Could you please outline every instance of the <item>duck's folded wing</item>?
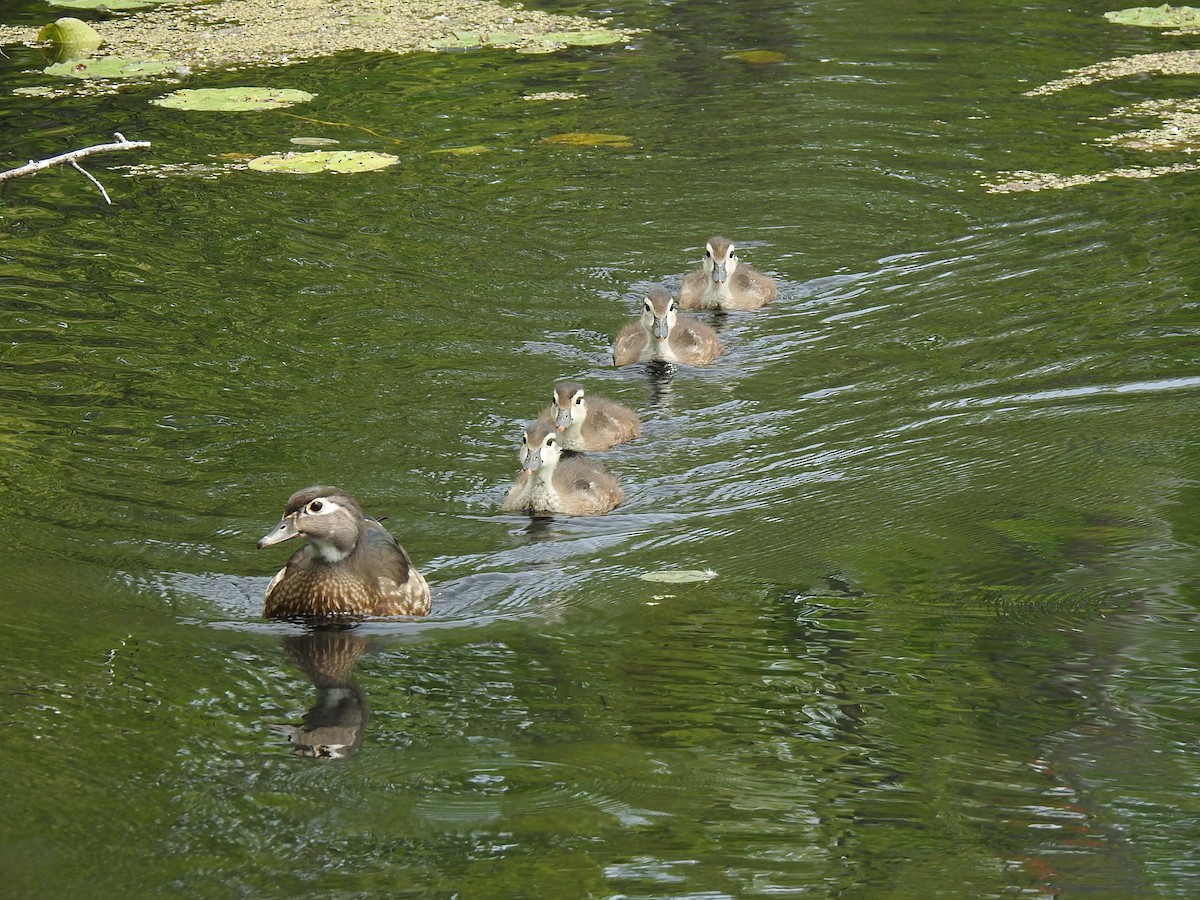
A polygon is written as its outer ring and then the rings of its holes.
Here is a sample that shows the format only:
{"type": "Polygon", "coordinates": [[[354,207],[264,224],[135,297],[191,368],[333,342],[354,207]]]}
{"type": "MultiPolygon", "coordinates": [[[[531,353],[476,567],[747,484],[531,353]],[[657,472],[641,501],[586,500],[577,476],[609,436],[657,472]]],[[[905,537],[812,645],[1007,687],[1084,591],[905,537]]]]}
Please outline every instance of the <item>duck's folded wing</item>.
{"type": "Polygon", "coordinates": [[[640,323],[633,323],[624,327],[618,335],[615,341],[612,356],[614,365],[619,366],[638,361],[645,340],[644,331],[640,323]]]}

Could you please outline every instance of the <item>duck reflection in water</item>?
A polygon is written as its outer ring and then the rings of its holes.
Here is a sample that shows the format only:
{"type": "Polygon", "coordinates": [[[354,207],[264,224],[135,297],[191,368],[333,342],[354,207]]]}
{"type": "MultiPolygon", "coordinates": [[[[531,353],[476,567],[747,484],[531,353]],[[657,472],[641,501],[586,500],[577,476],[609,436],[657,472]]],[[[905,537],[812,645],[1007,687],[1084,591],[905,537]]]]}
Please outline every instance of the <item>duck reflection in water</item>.
{"type": "Polygon", "coordinates": [[[663,413],[668,413],[674,410],[675,403],[675,395],[672,381],[675,371],[674,367],[671,363],[655,360],[646,364],[645,371],[650,389],[649,404],[651,408],[663,413]]]}
{"type": "Polygon", "coordinates": [[[367,647],[367,641],[344,627],[326,626],[298,635],[289,635],[282,640],[283,649],[292,662],[308,677],[317,690],[316,700],[299,725],[277,724],[268,727],[288,741],[294,754],[312,758],[340,759],[349,757],[361,746],[369,713],[363,689],[351,679],[358,658],[367,647]]]}

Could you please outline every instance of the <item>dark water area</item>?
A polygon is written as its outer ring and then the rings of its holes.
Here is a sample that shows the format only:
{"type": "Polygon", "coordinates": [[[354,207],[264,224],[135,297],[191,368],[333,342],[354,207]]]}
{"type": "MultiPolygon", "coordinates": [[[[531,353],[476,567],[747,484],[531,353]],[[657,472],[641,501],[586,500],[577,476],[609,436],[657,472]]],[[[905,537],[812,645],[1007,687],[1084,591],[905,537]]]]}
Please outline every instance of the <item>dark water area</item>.
{"type": "MultiPolygon", "coordinates": [[[[262,114],[187,113],[148,105],[162,84],[54,103],[11,92],[43,81],[27,48],[7,46],[0,102],[8,165],[125,135],[154,149],[90,161],[115,202],[65,168],[0,189],[0,565],[5,626],[0,632],[0,860],[6,896],[250,895],[525,897],[962,896],[1195,896],[1200,887],[1198,450],[1200,210],[1192,174],[1017,194],[987,194],[982,183],[1005,169],[1079,173],[1147,163],[1146,154],[1092,143],[1115,128],[1091,118],[1140,100],[1195,95],[1196,77],[1142,77],[1027,98],[1021,92],[1104,58],[1196,45],[1103,22],[1101,6],[625,2],[557,7],[645,29],[631,44],[528,56],[500,50],[402,56],[349,53],[290,67],[190,76],[184,88],[261,84],[314,91],[312,103],[262,114]],[[350,490],[401,539],[434,588],[427,620],[371,622],[331,637],[260,619],[262,593],[287,551],[254,549],[295,488],[324,481],[350,490]],[[566,377],[640,412],[644,436],[603,456],[629,494],[612,515],[536,522],[497,511],[516,469],[520,430],[566,377]],[[744,260],[778,279],[781,297],[764,311],[712,318],[728,350],[713,366],[661,375],[608,365],[611,339],[654,285],[676,287],[714,233],[733,237],[744,260]],[[393,168],[352,176],[180,171],[124,177],[133,162],[219,167],[221,154],[282,152],[299,135],[401,156],[393,168]],[[625,134],[630,148],[550,145],[541,138],[572,131],[625,134]],[[638,577],[665,569],[712,569],[708,582],[661,584],[638,577]],[[302,722],[343,759],[308,759],[302,722]],[[726,58],[748,48],[785,53],[774,66],[726,58]],[[577,91],[585,100],[524,101],[540,91],[577,91]]],[[[40,4],[19,4],[7,22],[43,21],[40,4]]]]}

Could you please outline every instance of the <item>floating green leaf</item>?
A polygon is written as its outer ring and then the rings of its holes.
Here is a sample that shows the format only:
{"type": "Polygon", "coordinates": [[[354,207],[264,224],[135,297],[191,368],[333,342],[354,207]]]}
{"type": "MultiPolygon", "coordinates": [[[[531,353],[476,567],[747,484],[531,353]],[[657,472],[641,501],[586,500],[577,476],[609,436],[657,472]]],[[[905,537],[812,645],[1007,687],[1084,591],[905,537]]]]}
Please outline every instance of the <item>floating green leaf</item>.
{"type": "Polygon", "coordinates": [[[715,578],[718,574],[709,568],[702,570],[663,570],[644,573],[639,576],[642,580],[663,583],[679,584],[703,582],[715,578]]]}
{"type": "Polygon", "coordinates": [[[582,132],[571,132],[541,138],[542,143],[584,146],[605,146],[617,148],[627,148],[632,146],[631,138],[617,134],[582,132]]]}
{"type": "Polygon", "coordinates": [[[195,89],[181,89],[150,101],[153,104],[172,109],[210,111],[252,111],[287,107],[312,100],[316,95],[297,89],[276,89],[257,87],[235,87],[229,88],[195,89]]]}
{"type": "Polygon", "coordinates": [[[106,9],[111,11],[134,10],[156,5],[159,0],[48,0],[54,6],[76,9],[106,9]]]}
{"type": "Polygon", "coordinates": [[[430,151],[431,153],[438,154],[463,155],[473,155],[483,153],[490,152],[491,148],[483,145],[472,145],[467,146],[448,148],[441,148],[430,151]]]}
{"type": "Polygon", "coordinates": [[[155,60],[135,59],[116,56],[106,56],[93,59],[62,62],[48,67],[43,71],[47,74],[79,78],[117,79],[145,77],[161,74],[171,68],[167,63],[155,60]]]}
{"type": "Polygon", "coordinates": [[[45,42],[51,46],[52,57],[56,63],[87,57],[103,43],[101,35],[88,24],[74,17],[62,17],[43,27],[38,33],[37,38],[39,42],[45,42]]]}
{"type": "Polygon", "coordinates": [[[1164,5],[1159,7],[1136,7],[1103,13],[1104,17],[1111,22],[1118,24],[1159,28],[1200,27],[1200,8],[1164,5]]]}
{"type": "Polygon", "coordinates": [[[261,156],[249,161],[248,166],[255,171],[306,174],[321,172],[348,173],[363,172],[385,168],[399,162],[399,158],[390,154],[362,151],[312,151],[308,152],[294,152],[261,156]]]}
{"type": "Polygon", "coordinates": [[[781,52],[766,50],[746,50],[727,54],[722,58],[729,59],[735,59],[748,64],[759,65],[776,64],[784,61],[787,57],[781,52]]]}
{"type": "Polygon", "coordinates": [[[299,136],[288,139],[290,143],[302,146],[320,147],[323,146],[333,146],[339,144],[340,140],[324,137],[316,137],[299,136]]]}
{"type": "Polygon", "coordinates": [[[13,93],[17,95],[41,97],[46,98],[54,98],[66,94],[59,89],[46,86],[29,86],[27,87],[19,87],[13,89],[13,93]]]}

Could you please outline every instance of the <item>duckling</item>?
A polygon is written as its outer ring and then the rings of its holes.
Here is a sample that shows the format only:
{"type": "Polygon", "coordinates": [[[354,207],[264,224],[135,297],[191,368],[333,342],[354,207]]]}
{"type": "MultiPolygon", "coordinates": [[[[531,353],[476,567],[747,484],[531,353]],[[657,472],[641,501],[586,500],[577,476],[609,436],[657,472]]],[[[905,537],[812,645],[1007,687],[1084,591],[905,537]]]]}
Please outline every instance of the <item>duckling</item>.
{"type": "Polygon", "coordinates": [[[556,427],[546,422],[534,422],[526,428],[521,455],[523,471],[518,476],[502,505],[504,511],[541,515],[553,513],[581,515],[597,515],[609,512],[622,502],[625,494],[616,477],[600,464],[581,457],[562,458],[556,427]]]}
{"type": "Polygon", "coordinates": [[[723,349],[715,330],[691,317],[677,317],[679,303],[666,291],[656,288],[645,299],[640,321],[625,326],[617,336],[613,351],[613,361],[616,366],[653,360],[699,366],[708,364],[719,355],[723,349]]]}
{"type": "Polygon", "coordinates": [[[680,309],[756,310],[777,297],[777,288],[773,279],[740,262],[735,251],[735,245],[727,238],[713,237],[708,240],[701,268],[690,273],[683,280],[680,293],[680,309]]]}
{"type": "Polygon", "coordinates": [[[593,396],[585,400],[584,387],[577,382],[567,381],[555,384],[551,405],[541,412],[538,419],[556,426],[559,448],[571,451],[603,451],[638,437],[642,430],[637,415],[624,406],[606,399],[593,396]]]}
{"type": "Polygon", "coordinates": [[[406,551],[378,521],[365,515],[359,503],[347,493],[332,486],[314,486],[295,492],[287,503],[282,521],[257,543],[259,550],[302,535],[308,543],[294,553],[266,588],[263,615],[269,617],[358,615],[363,616],[425,615],[430,609],[430,593],[427,583],[413,565],[406,551]]]}

